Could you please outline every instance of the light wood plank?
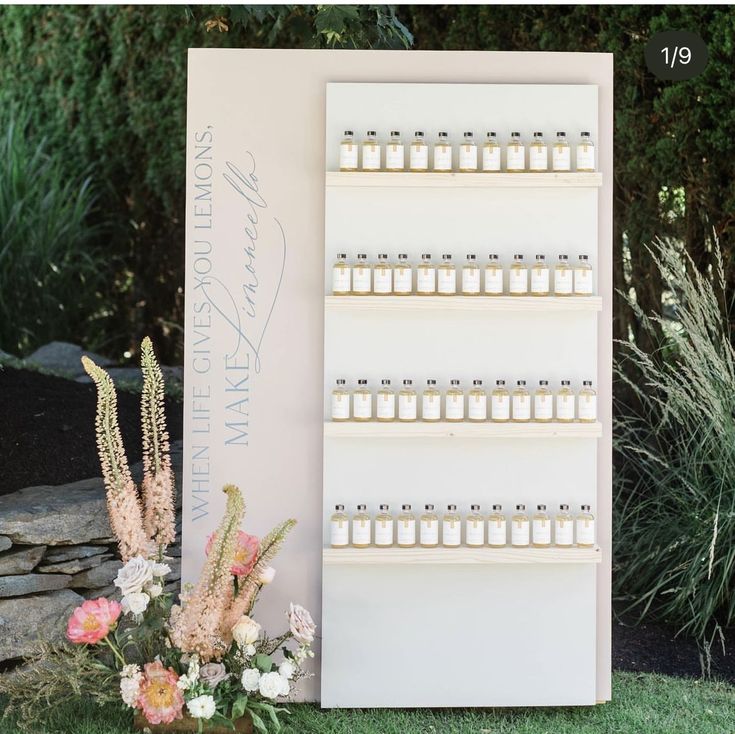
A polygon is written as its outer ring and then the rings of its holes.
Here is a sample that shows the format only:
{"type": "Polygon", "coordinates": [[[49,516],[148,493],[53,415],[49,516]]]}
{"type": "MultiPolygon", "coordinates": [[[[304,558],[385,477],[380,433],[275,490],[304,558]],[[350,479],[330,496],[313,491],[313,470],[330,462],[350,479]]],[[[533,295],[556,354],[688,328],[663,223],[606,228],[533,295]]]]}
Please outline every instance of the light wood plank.
{"type": "Polygon", "coordinates": [[[325,310],[330,311],[397,311],[406,312],[410,311],[505,312],[529,312],[534,313],[578,311],[600,312],[602,308],[602,299],[597,296],[576,297],[476,296],[451,296],[447,297],[435,296],[337,296],[327,295],[325,299],[325,310]]]}

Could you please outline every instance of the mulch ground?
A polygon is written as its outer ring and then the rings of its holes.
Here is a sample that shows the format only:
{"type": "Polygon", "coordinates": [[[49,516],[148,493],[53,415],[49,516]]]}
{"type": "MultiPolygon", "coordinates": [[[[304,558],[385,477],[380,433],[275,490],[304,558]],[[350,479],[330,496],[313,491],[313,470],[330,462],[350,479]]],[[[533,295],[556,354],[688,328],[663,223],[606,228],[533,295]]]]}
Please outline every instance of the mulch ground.
{"type": "MultiPolygon", "coordinates": [[[[96,391],[95,386],[31,371],[6,367],[0,368],[0,494],[6,494],[29,486],[62,484],[101,475],[96,449],[94,425],[96,406],[96,391]]],[[[140,396],[131,393],[118,392],[120,426],[129,461],[135,463],[141,459],[140,396]]],[[[166,399],[166,411],[171,440],[181,439],[183,427],[182,403],[166,399]]]]}

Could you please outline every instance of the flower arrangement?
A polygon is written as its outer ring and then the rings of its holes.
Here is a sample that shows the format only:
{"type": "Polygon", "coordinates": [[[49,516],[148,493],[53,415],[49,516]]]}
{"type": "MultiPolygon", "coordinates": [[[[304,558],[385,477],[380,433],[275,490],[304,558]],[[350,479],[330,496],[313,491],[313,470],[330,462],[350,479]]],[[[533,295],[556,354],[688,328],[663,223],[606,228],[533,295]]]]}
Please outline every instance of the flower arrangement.
{"type": "Polygon", "coordinates": [[[0,684],[0,690],[10,701],[6,711],[19,710],[28,730],[33,732],[44,711],[68,696],[86,696],[100,703],[117,701],[143,718],[148,726],[188,723],[192,732],[222,726],[233,730],[236,722],[246,716],[261,734],[282,728],[279,716],[287,711],[279,705],[306,674],[304,664],[311,656],[316,627],[307,609],[292,603],[287,612],[288,630],[271,639],[252,615],[260,589],[274,581],[275,569],[270,565],[296,521],[287,519],[261,539],[240,530],[246,507],[238,487],[225,485],[226,509],[217,530],[206,540],[206,561],[197,584],[184,590],[177,604],[165,581],[170,569],[165,549],[175,538],[174,484],[163,403],[164,381],[149,338],[142,343],[143,388],[141,407],[144,455],[144,476],[140,493],[136,487],[129,469],[118,424],[116,392],[112,380],[104,370],[85,357],[82,363],[98,388],[96,434],[105,485],[110,523],[124,563],[114,582],[120,593],[120,602],[103,598],[87,600],[70,615],[65,633],[69,644],[44,644],[18,673],[0,684]]]}

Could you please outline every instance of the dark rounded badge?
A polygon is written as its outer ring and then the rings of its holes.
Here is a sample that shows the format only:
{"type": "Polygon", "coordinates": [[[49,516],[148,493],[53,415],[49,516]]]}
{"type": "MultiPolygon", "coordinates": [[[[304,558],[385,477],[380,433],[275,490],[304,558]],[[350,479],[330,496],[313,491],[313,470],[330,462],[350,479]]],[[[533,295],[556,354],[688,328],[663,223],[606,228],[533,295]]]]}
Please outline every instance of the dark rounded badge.
{"type": "Polygon", "coordinates": [[[699,34],[689,31],[665,31],[654,34],[645,47],[644,54],[646,63],[649,71],[662,80],[669,80],[680,81],[690,79],[700,74],[704,69],[708,60],[708,48],[699,34]]]}

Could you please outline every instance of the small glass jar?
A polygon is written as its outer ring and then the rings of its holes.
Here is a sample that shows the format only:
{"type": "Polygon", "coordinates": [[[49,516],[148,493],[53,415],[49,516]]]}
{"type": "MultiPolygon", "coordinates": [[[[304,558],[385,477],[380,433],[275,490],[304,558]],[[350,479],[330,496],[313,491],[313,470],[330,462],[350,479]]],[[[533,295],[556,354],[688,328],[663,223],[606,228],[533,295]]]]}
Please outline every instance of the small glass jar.
{"type": "Polygon", "coordinates": [[[450,388],[447,390],[445,400],[445,420],[451,422],[460,422],[464,420],[464,394],[460,386],[460,382],[457,378],[450,380],[450,388]]]}
{"type": "Polygon", "coordinates": [[[556,420],[560,422],[573,422],[575,417],[575,396],[571,389],[569,380],[562,380],[560,389],[556,396],[556,420]]]}
{"type": "Polygon", "coordinates": [[[352,280],[352,295],[370,295],[372,291],[372,270],[367,261],[367,255],[362,253],[357,255],[357,264],[353,267],[352,280]]]}
{"type": "Polygon", "coordinates": [[[468,547],[481,547],[485,545],[485,521],[484,516],[480,513],[480,504],[472,504],[470,513],[465,517],[465,542],[468,547]]]}
{"type": "Polygon", "coordinates": [[[525,504],[517,504],[515,512],[511,520],[511,545],[514,547],[528,547],[530,543],[530,527],[528,515],[526,513],[525,504]]]}
{"type": "Polygon", "coordinates": [[[537,253],[535,262],[531,269],[531,295],[536,297],[543,296],[548,296],[550,291],[549,278],[549,269],[545,260],[545,256],[537,253]]]}
{"type": "Polygon", "coordinates": [[[352,130],[346,130],[340,144],[339,155],[339,170],[345,172],[358,170],[358,147],[354,140],[354,134],[352,130]]]}
{"type": "Polygon", "coordinates": [[[506,422],[510,420],[510,396],[508,391],[505,386],[505,381],[501,379],[496,381],[496,385],[491,394],[491,420],[495,422],[506,422]]]}
{"type": "Polygon", "coordinates": [[[552,170],[555,172],[569,172],[571,169],[571,158],[570,147],[564,131],[559,131],[552,147],[552,170]]]}
{"type": "Polygon", "coordinates": [[[344,511],[344,505],[337,503],[335,510],[330,519],[330,544],[332,548],[345,548],[349,546],[349,517],[344,511]]]}
{"type": "Polygon", "coordinates": [[[416,291],[418,295],[436,295],[436,269],[432,262],[431,255],[427,253],[421,255],[421,262],[417,268],[417,282],[416,291]]]}
{"type": "Polygon", "coordinates": [[[554,544],[558,547],[571,547],[574,542],[574,523],[573,518],[569,511],[569,504],[560,504],[559,511],[555,517],[554,524],[554,544]]]}
{"type": "Polygon", "coordinates": [[[519,254],[514,254],[514,260],[509,269],[509,292],[511,296],[524,296],[528,295],[528,270],[524,261],[523,255],[519,254]]]}
{"type": "Polygon", "coordinates": [[[393,546],[394,526],[393,518],[389,511],[389,505],[382,503],[379,507],[380,512],[375,516],[375,522],[374,543],[376,547],[389,547],[393,546]]]}
{"type": "Polygon", "coordinates": [[[437,294],[445,296],[456,295],[456,270],[452,262],[452,254],[442,254],[442,262],[437,269],[437,294]]]}
{"type": "Polygon", "coordinates": [[[446,512],[443,517],[442,528],[442,546],[449,547],[455,548],[461,546],[461,517],[457,510],[457,506],[453,504],[449,504],[446,512]]]}
{"type": "Polygon", "coordinates": [[[353,420],[361,422],[371,421],[372,417],[372,395],[370,391],[367,387],[367,379],[358,379],[358,387],[353,393],[353,420]]]}
{"type": "Polygon", "coordinates": [[[345,388],[346,381],[340,378],[336,380],[336,387],[332,390],[331,399],[331,417],[332,421],[341,422],[349,421],[350,417],[350,398],[349,391],[345,388]]]}
{"type": "Polygon", "coordinates": [[[411,379],[404,379],[402,388],[399,393],[399,422],[412,422],[417,420],[417,397],[416,392],[413,387],[413,383],[411,379]]]}
{"type": "Polygon", "coordinates": [[[543,137],[543,132],[533,132],[533,140],[530,146],[529,153],[529,170],[533,172],[544,172],[548,171],[548,149],[543,137]]]}
{"type": "Polygon", "coordinates": [[[488,517],[487,538],[488,545],[495,548],[507,546],[507,535],[506,518],[502,510],[502,505],[495,503],[492,507],[492,511],[488,517]]]}
{"type": "Polygon", "coordinates": [[[409,504],[402,504],[402,510],[397,519],[397,546],[403,548],[410,548],[416,546],[416,521],[415,516],[412,512],[412,506],[409,504]]]}
{"type": "Polygon", "coordinates": [[[584,380],[582,388],[579,392],[578,397],[577,415],[580,422],[593,423],[597,421],[597,395],[595,391],[592,387],[592,380],[584,380]]]}
{"type": "Polygon", "coordinates": [[[504,290],[503,281],[503,269],[497,254],[490,254],[488,262],[485,267],[484,280],[484,295],[499,296],[503,295],[504,290]]]}
{"type": "Polygon", "coordinates": [[[551,522],[546,510],[546,504],[539,504],[536,511],[533,516],[532,529],[533,546],[539,548],[547,548],[551,546],[551,522]]]}
{"type": "Polygon", "coordinates": [[[403,171],[405,167],[405,161],[404,148],[399,131],[390,131],[390,141],[386,145],[386,171],[403,171]]]}
{"type": "Polygon", "coordinates": [[[522,172],[526,170],[525,157],[525,146],[522,142],[520,132],[512,132],[510,141],[508,143],[506,151],[506,170],[509,172],[522,172]]]}
{"type": "Polygon", "coordinates": [[[468,391],[468,420],[476,422],[483,422],[487,420],[487,396],[483,387],[483,383],[481,379],[474,379],[472,388],[468,391]]]}
{"type": "Polygon", "coordinates": [[[412,270],[411,266],[408,262],[408,254],[398,254],[398,261],[393,270],[393,293],[400,296],[411,295],[413,289],[412,284],[412,270]]]}
{"type": "Polygon", "coordinates": [[[381,147],[377,139],[377,132],[369,129],[362,144],[362,171],[381,171],[381,147]]]}
{"type": "Polygon", "coordinates": [[[370,516],[367,512],[367,508],[365,504],[358,504],[357,511],[352,518],[352,546],[356,548],[365,548],[370,546],[372,542],[372,533],[371,520],[370,516]]]}
{"type": "Polygon", "coordinates": [[[394,392],[391,387],[391,379],[382,379],[380,388],[377,393],[376,408],[376,417],[379,422],[390,422],[395,420],[396,414],[396,397],[394,392]]]}
{"type": "Polygon", "coordinates": [[[581,507],[581,511],[576,518],[576,532],[577,546],[582,547],[593,547],[595,543],[595,520],[594,516],[591,512],[591,506],[584,503],[581,507]]]}
{"type": "Polygon", "coordinates": [[[554,292],[555,296],[571,296],[573,293],[573,270],[569,264],[567,254],[560,254],[554,272],[554,292]]]}
{"type": "Polygon", "coordinates": [[[391,295],[393,288],[393,271],[388,259],[387,254],[379,254],[377,263],[373,269],[373,293],[376,295],[391,295]]]}
{"type": "Polygon", "coordinates": [[[434,548],[439,546],[439,528],[438,517],[434,510],[434,504],[426,504],[424,513],[420,516],[419,540],[420,546],[426,548],[434,548]]]}
{"type": "Polygon", "coordinates": [[[447,132],[439,132],[437,141],[434,146],[433,169],[436,172],[452,172],[452,146],[449,140],[447,132]]]}
{"type": "Polygon", "coordinates": [[[593,289],[592,267],[589,262],[589,257],[586,255],[579,255],[579,259],[574,269],[574,294],[578,296],[587,296],[592,295],[593,289]]]}
{"type": "Polygon", "coordinates": [[[422,421],[438,422],[441,418],[441,393],[436,387],[436,379],[427,379],[426,383],[426,387],[422,395],[422,421]]]}
{"type": "Polygon", "coordinates": [[[429,163],[428,146],[425,140],[423,131],[416,131],[414,135],[414,139],[410,146],[409,155],[409,170],[413,172],[427,172],[429,167],[429,163]]]}
{"type": "Polygon", "coordinates": [[[526,380],[518,380],[512,394],[512,418],[513,422],[529,422],[531,418],[531,400],[529,392],[526,387],[526,380]]]}
{"type": "Polygon", "coordinates": [[[480,294],[480,269],[476,261],[476,257],[473,253],[466,256],[466,262],[462,269],[462,295],[473,296],[480,294]]]}
{"type": "Polygon", "coordinates": [[[551,422],[553,419],[553,395],[551,391],[548,387],[548,380],[539,380],[539,384],[534,394],[534,420],[537,422],[551,422]]]}
{"type": "Polygon", "coordinates": [[[463,141],[460,146],[459,157],[459,172],[477,172],[478,166],[478,154],[477,147],[474,140],[474,136],[473,132],[465,132],[463,136],[463,141]]]}
{"type": "Polygon", "coordinates": [[[501,148],[497,140],[496,132],[487,132],[485,142],[483,143],[482,156],[482,172],[501,172],[501,148]]]}
{"type": "Polygon", "coordinates": [[[594,172],[596,169],[595,154],[595,147],[590,132],[582,132],[581,137],[576,150],[576,170],[580,172],[594,172]]]}
{"type": "Polygon", "coordinates": [[[332,270],[332,295],[350,295],[352,288],[351,267],[346,260],[346,254],[338,254],[332,270]]]}

